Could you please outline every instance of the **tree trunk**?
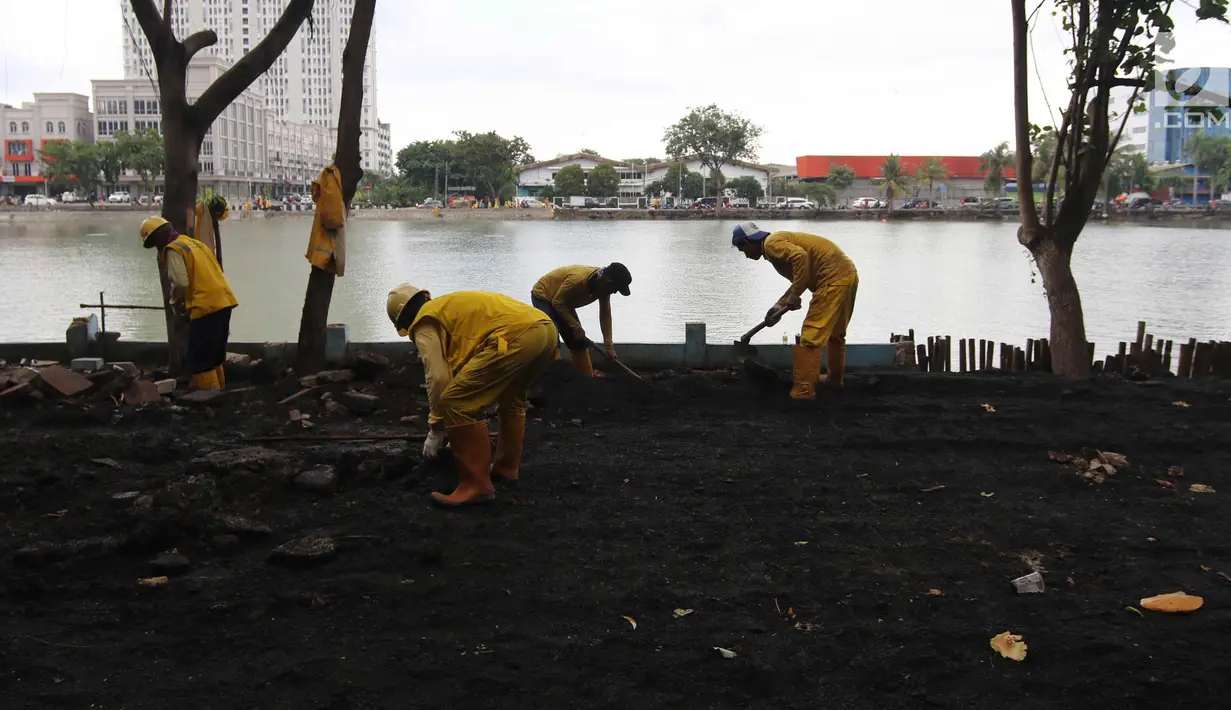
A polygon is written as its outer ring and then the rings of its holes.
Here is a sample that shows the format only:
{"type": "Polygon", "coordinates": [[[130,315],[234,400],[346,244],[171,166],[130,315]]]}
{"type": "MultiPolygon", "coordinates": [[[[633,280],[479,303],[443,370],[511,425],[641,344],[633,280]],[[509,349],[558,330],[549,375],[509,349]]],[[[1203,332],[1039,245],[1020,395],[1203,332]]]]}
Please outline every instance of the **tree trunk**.
{"type": "Polygon", "coordinates": [[[1060,375],[1077,378],[1089,377],[1091,362],[1086,336],[1083,311],[1079,291],[1071,269],[1071,248],[1065,249],[1061,243],[1072,243],[1067,238],[1045,233],[1032,250],[1047,297],[1050,316],[1050,344],[1053,372],[1060,375]]]}
{"type": "MultiPolygon", "coordinates": [[[[360,145],[363,98],[363,72],[374,15],[375,0],[356,0],[348,38],[342,57],[343,77],[336,149],[334,163],[340,171],[344,202],[348,209],[362,175],[360,145]]],[[[326,364],[326,342],[328,313],[336,275],[312,266],[304,301],[297,350],[296,372],[302,376],[319,372],[326,364]]]]}
{"type": "MultiPolygon", "coordinates": [[[[189,234],[188,212],[195,204],[198,182],[198,155],[201,139],[187,118],[187,104],[184,98],[185,68],[169,50],[162,61],[160,71],[161,97],[164,108],[163,121],[165,191],[161,214],[179,234],[189,234]]],[[[172,375],[182,375],[187,347],[188,321],[186,316],[176,314],[169,303],[170,283],[164,258],[160,252],[158,258],[159,274],[167,328],[169,369],[172,375]]]]}

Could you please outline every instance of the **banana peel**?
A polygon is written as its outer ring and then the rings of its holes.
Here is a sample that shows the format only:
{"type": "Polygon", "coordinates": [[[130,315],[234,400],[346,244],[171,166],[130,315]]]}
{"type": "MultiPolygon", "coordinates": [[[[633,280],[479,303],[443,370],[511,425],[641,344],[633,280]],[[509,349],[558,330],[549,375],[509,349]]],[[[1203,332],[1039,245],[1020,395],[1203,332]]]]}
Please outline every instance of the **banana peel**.
{"type": "Polygon", "coordinates": [[[1004,657],[1018,662],[1022,661],[1026,658],[1027,646],[1022,640],[1022,636],[1006,631],[993,637],[990,642],[990,646],[1004,657]]]}
{"type": "Polygon", "coordinates": [[[1186,613],[1195,611],[1203,606],[1203,597],[1189,595],[1181,591],[1140,599],[1140,604],[1144,609],[1165,613],[1186,613]]]}

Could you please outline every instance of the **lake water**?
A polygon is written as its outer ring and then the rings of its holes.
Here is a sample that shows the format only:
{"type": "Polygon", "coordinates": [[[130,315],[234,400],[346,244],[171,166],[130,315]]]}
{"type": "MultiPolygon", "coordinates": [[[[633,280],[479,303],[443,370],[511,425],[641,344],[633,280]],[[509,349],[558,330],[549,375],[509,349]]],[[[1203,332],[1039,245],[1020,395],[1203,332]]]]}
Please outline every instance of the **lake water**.
{"type": "MultiPolygon", "coordinates": [[[[527,301],[535,280],[556,265],[624,262],[633,274],[632,296],[614,298],[614,333],[616,342],[683,342],[685,322],[706,322],[710,343],[729,342],[754,325],[788,285],[765,261],[749,262],[730,246],[731,223],[706,221],[644,222],[410,222],[354,220],[349,226],[347,274],[336,286],[329,322],[347,324],[352,341],[398,339],[384,312],[389,288],[406,280],[438,294],[465,289],[498,291],[527,301]]],[[[856,261],[861,281],[849,342],[885,342],[892,330],[1019,342],[1048,333],[1045,297],[1011,223],[817,222],[771,221],[763,227],[818,232],[836,241],[856,261]]],[[[1113,342],[1131,338],[1141,318],[1162,338],[1228,338],[1231,324],[1231,231],[1090,225],[1078,243],[1074,267],[1083,298],[1089,335],[1105,353],[1113,342]]],[[[81,303],[96,303],[100,290],[111,303],[158,305],[158,281],[153,252],[141,249],[136,231],[143,214],[17,226],[0,220],[0,341],[59,341],[81,303]]],[[[232,341],[296,340],[308,268],[305,255],[309,221],[295,217],[223,223],[225,270],[240,303],[232,321],[232,341]]],[[[165,339],[161,313],[110,310],[107,325],[131,340],[165,339]]],[[[756,340],[773,343],[797,332],[803,316],[796,312],[756,340]]],[[[598,340],[597,306],[582,310],[583,326],[598,340]]]]}

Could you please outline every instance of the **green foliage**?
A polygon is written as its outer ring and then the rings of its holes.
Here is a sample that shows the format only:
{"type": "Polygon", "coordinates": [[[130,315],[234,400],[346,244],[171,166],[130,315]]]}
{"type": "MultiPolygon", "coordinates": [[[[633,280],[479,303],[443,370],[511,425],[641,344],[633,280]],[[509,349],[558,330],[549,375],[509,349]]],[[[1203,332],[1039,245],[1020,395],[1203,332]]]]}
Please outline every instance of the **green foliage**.
{"type": "Polygon", "coordinates": [[[555,194],[565,197],[572,196],[582,196],[586,194],[586,181],[585,174],[580,165],[572,164],[564,167],[557,171],[554,177],[555,194]]]}
{"type": "Polygon", "coordinates": [[[456,142],[451,140],[437,140],[433,141],[419,141],[408,144],[398,152],[395,164],[400,181],[407,186],[431,186],[433,195],[437,196],[447,171],[457,176],[464,170],[457,152],[456,142]]]}
{"type": "Polygon", "coordinates": [[[155,180],[163,171],[165,162],[162,136],[154,129],[143,129],[135,133],[119,132],[115,133],[115,144],[124,164],[138,174],[146,191],[152,191],[155,180]]]}
{"type": "Polygon", "coordinates": [[[640,167],[644,165],[652,165],[663,162],[661,158],[655,157],[650,157],[646,158],[631,158],[623,160],[621,164],[626,164],[631,166],[640,167]]]}
{"type": "Polygon", "coordinates": [[[950,173],[946,164],[938,158],[929,156],[916,169],[912,177],[915,184],[922,188],[927,188],[930,200],[936,184],[947,185],[950,173]]]}
{"type": "Polygon", "coordinates": [[[1195,200],[1195,189],[1199,180],[1198,175],[1204,174],[1211,177],[1211,199],[1215,188],[1227,186],[1225,179],[1230,171],[1227,166],[1231,163],[1231,137],[1223,136],[1212,136],[1201,131],[1187,139],[1184,148],[1194,166],[1194,202],[1195,200]]]}
{"type": "Polygon", "coordinates": [[[826,182],[836,190],[843,191],[851,187],[856,179],[856,174],[853,168],[844,164],[840,164],[831,167],[826,177],[826,182]]]}
{"type": "Polygon", "coordinates": [[[119,140],[123,132],[116,132],[116,140],[99,142],[96,146],[96,150],[98,157],[98,165],[103,177],[102,183],[109,187],[117,183],[124,170],[128,168],[127,156],[122,152],[119,140]]]}
{"type": "Polygon", "coordinates": [[[827,181],[806,181],[790,183],[787,187],[785,194],[790,197],[804,197],[814,202],[819,206],[826,205],[835,206],[840,202],[838,190],[827,181]]]}
{"type": "MultiPolygon", "coordinates": [[[[693,109],[676,123],[666,129],[663,139],[668,153],[675,158],[687,155],[695,155],[700,163],[716,172],[725,164],[731,164],[737,160],[755,160],[758,141],[763,132],[762,128],[737,115],[723,112],[714,104],[693,109]]],[[[717,186],[722,187],[720,175],[717,186]]]]}
{"type": "Polygon", "coordinates": [[[702,197],[703,185],[703,180],[700,173],[690,171],[681,163],[675,163],[668,168],[663,178],[647,185],[646,193],[651,196],[657,197],[667,194],[686,200],[694,200],[702,197]]]}
{"type": "Polygon", "coordinates": [[[405,190],[396,194],[415,201],[439,195],[447,177],[449,185],[467,184],[476,187],[475,196],[480,199],[500,199],[514,182],[514,167],[535,162],[528,145],[520,136],[506,139],[494,132],[475,134],[464,131],[457,131],[453,140],[418,141],[407,145],[398,152],[396,160],[397,178],[405,190]]]}
{"type": "Polygon", "coordinates": [[[1131,148],[1122,147],[1116,151],[1106,171],[1105,180],[1107,188],[1106,199],[1111,199],[1118,194],[1131,192],[1135,190],[1150,192],[1156,186],[1156,181],[1148,172],[1149,163],[1144,154],[1131,148]]]}
{"type": "Polygon", "coordinates": [[[980,157],[980,170],[985,172],[984,190],[986,194],[999,197],[1003,189],[1005,178],[1005,170],[1015,164],[1015,154],[1010,149],[1007,140],[992,149],[984,152],[980,157]]]}
{"type": "Polygon", "coordinates": [[[96,146],[82,141],[56,141],[47,143],[40,152],[44,164],[43,173],[52,182],[72,188],[79,188],[82,192],[87,194],[94,191],[98,184],[100,170],[96,146]]]}
{"type": "Polygon", "coordinates": [[[880,187],[890,206],[897,195],[904,195],[910,190],[911,178],[902,165],[899,157],[895,154],[890,154],[883,163],[881,169],[881,178],[880,187]]]}
{"type": "Polygon", "coordinates": [[[543,201],[550,201],[554,198],[555,194],[553,187],[551,185],[540,188],[536,194],[537,198],[543,201]]]}
{"type": "Polygon", "coordinates": [[[592,149],[587,148],[583,148],[578,151],[578,153],[591,156],[598,157],[601,155],[598,152],[592,149]]]}
{"type": "Polygon", "coordinates": [[[727,188],[733,190],[737,197],[746,199],[750,205],[755,206],[760,198],[765,194],[762,185],[756,178],[749,176],[744,176],[733,179],[726,184],[727,188]]]}
{"type": "Polygon", "coordinates": [[[590,172],[587,178],[587,196],[603,198],[614,197],[618,195],[620,178],[618,173],[610,163],[600,163],[590,172]]]}

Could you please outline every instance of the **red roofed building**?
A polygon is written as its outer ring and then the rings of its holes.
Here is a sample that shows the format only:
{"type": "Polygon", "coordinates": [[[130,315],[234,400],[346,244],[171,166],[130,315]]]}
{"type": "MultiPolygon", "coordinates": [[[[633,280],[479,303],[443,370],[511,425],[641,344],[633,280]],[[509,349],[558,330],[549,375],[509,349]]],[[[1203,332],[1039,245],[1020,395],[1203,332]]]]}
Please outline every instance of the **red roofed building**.
{"type": "MultiPolygon", "coordinates": [[[[799,180],[812,180],[826,178],[833,166],[846,165],[853,169],[856,175],[855,184],[845,192],[848,198],[877,195],[876,185],[870,182],[880,177],[882,165],[888,156],[797,156],[796,163],[799,180]]],[[[985,196],[984,184],[985,172],[980,169],[980,158],[976,156],[904,156],[899,156],[905,172],[912,173],[928,158],[935,157],[945,166],[950,175],[944,199],[953,200],[968,196],[985,196]]],[[[1010,167],[1004,171],[1005,182],[1015,180],[1015,171],[1010,167]]],[[[942,198],[940,186],[936,185],[934,196],[937,200],[942,198]]],[[[920,196],[926,196],[926,188],[920,196]]]]}

